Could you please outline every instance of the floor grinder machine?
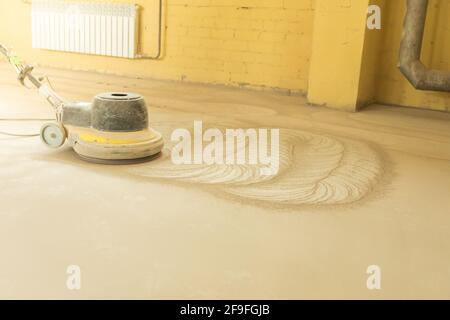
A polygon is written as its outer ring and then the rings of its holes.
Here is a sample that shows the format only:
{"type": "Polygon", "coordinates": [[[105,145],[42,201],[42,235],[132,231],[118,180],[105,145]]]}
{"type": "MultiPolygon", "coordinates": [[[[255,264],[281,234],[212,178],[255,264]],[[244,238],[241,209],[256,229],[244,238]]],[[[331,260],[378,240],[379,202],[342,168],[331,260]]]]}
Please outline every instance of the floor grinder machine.
{"type": "Polygon", "coordinates": [[[51,86],[45,82],[45,78],[38,78],[33,75],[33,67],[24,63],[8,49],[0,44],[0,51],[14,67],[18,75],[18,80],[25,87],[25,81],[29,81],[38,91],[53,107],[55,111],[55,121],[43,125],[40,132],[41,141],[50,148],[60,148],[67,142],[82,159],[97,163],[115,164],[146,161],[151,159],[160,153],[164,145],[162,135],[149,127],[149,120],[147,107],[143,97],[137,94],[121,92],[101,93],[94,97],[92,102],[74,102],[65,100],[54,91],[51,86]]]}

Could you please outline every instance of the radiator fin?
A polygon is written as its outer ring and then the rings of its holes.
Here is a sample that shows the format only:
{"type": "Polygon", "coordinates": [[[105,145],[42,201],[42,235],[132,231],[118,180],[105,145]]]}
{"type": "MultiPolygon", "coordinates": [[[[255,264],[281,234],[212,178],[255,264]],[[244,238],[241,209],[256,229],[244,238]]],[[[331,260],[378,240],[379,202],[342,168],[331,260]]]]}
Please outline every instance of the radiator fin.
{"type": "Polygon", "coordinates": [[[54,0],[32,0],[32,48],[43,49],[118,57],[135,58],[137,54],[137,31],[138,21],[137,6],[133,4],[80,2],[54,0]]]}

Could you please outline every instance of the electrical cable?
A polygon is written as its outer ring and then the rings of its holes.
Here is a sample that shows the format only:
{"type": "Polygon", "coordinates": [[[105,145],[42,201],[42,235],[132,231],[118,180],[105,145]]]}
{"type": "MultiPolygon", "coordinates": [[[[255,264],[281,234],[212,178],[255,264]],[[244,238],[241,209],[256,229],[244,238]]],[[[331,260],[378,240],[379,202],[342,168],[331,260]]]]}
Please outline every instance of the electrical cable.
{"type": "MultiPolygon", "coordinates": [[[[56,119],[44,118],[0,118],[0,122],[10,122],[31,121],[37,121],[35,122],[44,121],[52,121],[56,119]]],[[[35,134],[29,134],[15,133],[3,131],[0,131],[0,135],[8,136],[13,137],[26,138],[37,137],[41,135],[39,133],[35,134]]]]}
{"type": "Polygon", "coordinates": [[[26,138],[37,137],[41,135],[39,134],[20,134],[12,133],[8,132],[0,131],[0,135],[8,136],[11,137],[26,138]]]}

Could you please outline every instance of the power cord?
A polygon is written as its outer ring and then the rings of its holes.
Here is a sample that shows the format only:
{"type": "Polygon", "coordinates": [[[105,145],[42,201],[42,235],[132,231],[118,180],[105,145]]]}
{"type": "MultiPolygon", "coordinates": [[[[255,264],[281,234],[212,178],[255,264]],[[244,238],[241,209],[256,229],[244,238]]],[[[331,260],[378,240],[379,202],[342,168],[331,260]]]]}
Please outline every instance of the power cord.
{"type": "MultiPolygon", "coordinates": [[[[52,121],[56,119],[50,118],[0,118],[0,122],[10,122],[31,121],[37,121],[35,122],[44,121],[52,121]]],[[[0,131],[0,135],[23,138],[28,138],[40,136],[40,134],[39,133],[35,134],[25,134],[8,132],[4,131],[0,131]]]]}
{"type": "MultiPolygon", "coordinates": [[[[37,121],[35,122],[43,121],[41,122],[48,121],[53,121],[56,119],[52,118],[0,118],[0,122],[10,122],[31,121],[37,121]]],[[[12,137],[27,138],[36,137],[40,136],[40,133],[32,134],[24,134],[8,132],[4,131],[0,131],[0,135],[8,136],[12,137]]],[[[51,82],[47,75],[45,75],[39,78],[40,82],[46,81],[52,90],[54,90],[51,82]]],[[[27,89],[31,89],[31,87],[28,87],[25,83],[23,84],[27,89]]]]}

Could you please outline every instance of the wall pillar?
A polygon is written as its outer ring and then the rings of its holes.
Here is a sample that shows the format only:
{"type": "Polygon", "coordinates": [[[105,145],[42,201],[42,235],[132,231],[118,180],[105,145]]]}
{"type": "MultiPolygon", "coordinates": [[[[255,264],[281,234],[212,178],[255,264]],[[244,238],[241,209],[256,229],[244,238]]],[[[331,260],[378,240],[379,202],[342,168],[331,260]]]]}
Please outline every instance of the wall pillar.
{"type": "Polygon", "coordinates": [[[315,19],[314,23],[313,44],[309,80],[308,97],[309,103],[321,105],[348,111],[357,111],[361,95],[359,91],[366,31],[367,11],[370,1],[366,0],[317,0],[315,19]]]}

